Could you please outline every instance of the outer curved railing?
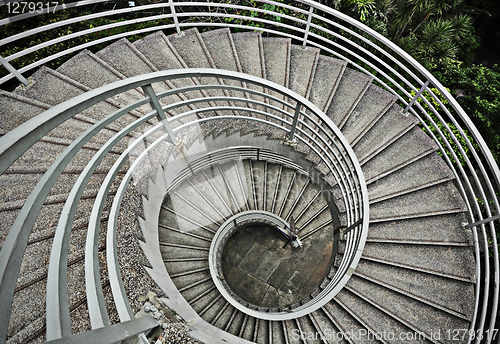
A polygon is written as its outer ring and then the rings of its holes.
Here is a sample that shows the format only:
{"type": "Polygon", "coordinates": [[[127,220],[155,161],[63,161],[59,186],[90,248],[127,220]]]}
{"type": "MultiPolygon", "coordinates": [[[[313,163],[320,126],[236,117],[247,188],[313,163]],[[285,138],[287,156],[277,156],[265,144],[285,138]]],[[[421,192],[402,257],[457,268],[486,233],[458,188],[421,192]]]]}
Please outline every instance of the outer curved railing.
{"type": "MultiPolygon", "coordinates": [[[[320,48],[322,52],[347,61],[350,66],[373,76],[377,83],[396,96],[403,107],[421,120],[420,124],[437,143],[443,156],[455,175],[458,187],[468,207],[469,227],[473,231],[478,276],[476,288],[476,303],[471,328],[483,333],[494,331],[499,299],[500,275],[495,223],[499,220],[500,206],[496,193],[500,190],[500,170],[480,133],[455,99],[439,81],[408,54],[389,40],[361,23],[333,9],[310,0],[296,0],[287,4],[269,0],[257,0],[250,3],[226,3],[193,1],[187,2],[175,2],[171,0],[167,3],[161,3],[89,14],[54,23],[1,39],[0,46],[4,46],[23,38],[38,37],[40,33],[77,22],[117,15],[141,13],[142,17],[90,28],[84,31],[72,33],[1,58],[0,62],[7,68],[8,74],[0,80],[0,84],[16,77],[22,82],[28,83],[23,74],[45,63],[79,50],[124,37],[146,33],[160,29],[180,33],[182,28],[197,27],[228,27],[234,30],[247,29],[257,29],[266,34],[292,38],[297,43],[320,48]],[[78,37],[84,37],[89,41],[67,49],[17,69],[12,66],[21,57],[49,46],[78,37]],[[153,22],[163,21],[154,27],[140,28],[94,40],[90,34],[133,24],[153,22]],[[144,11],[157,12],[147,15],[144,11]]],[[[102,0],[87,0],[47,9],[51,11],[80,6],[102,0]]],[[[0,20],[0,25],[34,16],[24,14],[0,20]]]]}
{"type": "Polygon", "coordinates": [[[361,167],[347,141],[331,120],[309,101],[285,88],[269,81],[235,72],[209,69],[185,69],[151,73],[116,82],[88,92],[55,106],[18,127],[0,138],[0,175],[4,172],[36,142],[60,124],[93,105],[123,92],[140,87],[144,90],[146,97],[117,110],[92,126],[82,134],[58,157],[39,181],[27,199],[7,237],[0,252],[0,284],[1,340],[5,341],[16,279],[11,277],[18,274],[29,236],[42,206],[61,173],[86,143],[104,128],[142,105],[149,103],[155,110],[130,123],[108,140],[90,160],[74,185],[65,204],[54,236],[47,278],[46,324],[48,341],[71,336],[70,314],[66,281],[69,240],[74,216],[86,185],[99,164],[120,140],[130,134],[134,138],[108,171],[98,193],[90,216],[85,253],[86,296],[91,326],[94,331],[104,328],[112,331],[123,331],[123,327],[111,326],[101,285],[101,272],[98,256],[98,234],[105,201],[118,173],[127,161],[131,164],[122,178],[109,213],[106,245],[107,271],[116,309],[121,322],[134,321],[134,313],[129,303],[120,273],[116,244],[116,229],[122,199],[136,171],[154,149],[166,143],[165,150],[171,153],[180,144],[179,137],[205,122],[239,119],[263,124],[280,130],[290,139],[296,139],[298,144],[308,147],[328,169],[327,176],[336,181],[343,195],[342,201],[347,216],[346,225],[356,227],[347,234],[345,253],[335,276],[326,288],[330,293],[341,289],[358,263],[367,236],[369,212],[367,191],[361,167]],[[162,81],[190,77],[212,77],[243,81],[282,95],[286,102],[264,92],[252,91],[234,86],[200,85],[170,90],[157,95],[153,92],[151,84],[162,81]],[[285,110],[264,102],[234,97],[193,99],[164,106],[160,106],[160,100],[173,94],[205,89],[222,88],[250,92],[284,106],[285,110]],[[222,99],[229,101],[258,105],[256,108],[240,106],[203,106],[222,99]],[[165,113],[192,104],[198,104],[197,108],[167,119],[165,113]],[[160,121],[144,133],[138,129],[155,118],[160,121]],[[309,123],[322,123],[314,132],[309,123]],[[208,115],[228,110],[230,115],[208,115]],[[142,150],[140,145],[149,140],[153,141],[142,150]],[[130,160],[139,148],[140,153],[134,160],[130,160]],[[251,113],[260,115],[252,118],[251,113]]]}

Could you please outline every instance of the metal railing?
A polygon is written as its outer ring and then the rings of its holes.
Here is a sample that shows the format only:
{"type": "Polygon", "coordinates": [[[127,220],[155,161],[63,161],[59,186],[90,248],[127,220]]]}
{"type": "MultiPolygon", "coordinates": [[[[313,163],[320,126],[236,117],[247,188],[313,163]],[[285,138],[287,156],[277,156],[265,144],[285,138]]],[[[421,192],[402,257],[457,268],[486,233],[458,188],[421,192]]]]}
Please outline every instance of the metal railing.
{"type": "MultiPolygon", "coordinates": [[[[116,160],[108,171],[96,197],[89,219],[85,252],[85,265],[86,297],[92,329],[109,328],[111,333],[123,331],[123,327],[111,326],[101,285],[101,270],[98,257],[98,235],[105,201],[118,173],[127,161],[130,165],[117,188],[109,214],[106,245],[107,271],[116,309],[121,322],[133,321],[134,313],[129,303],[120,273],[116,242],[116,230],[122,199],[136,171],[155,148],[167,141],[166,151],[175,150],[181,136],[192,128],[211,121],[240,120],[259,123],[282,130],[288,138],[292,132],[298,142],[310,148],[328,168],[327,175],[334,179],[344,195],[342,199],[347,216],[347,225],[351,225],[361,218],[368,219],[368,200],[366,187],[360,165],[348,143],[329,118],[310,102],[283,87],[262,79],[234,72],[208,69],[184,69],[147,74],[116,82],[88,92],[60,104],[21,125],[0,138],[0,174],[4,172],[38,140],[60,124],[93,105],[116,95],[139,87],[145,90],[146,97],[118,109],[88,129],[69,145],[47,170],[27,199],[8,235],[0,252],[0,307],[2,314],[0,328],[3,342],[7,334],[16,278],[27,244],[30,233],[50,191],[63,171],[86,143],[105,128],[140,106],[150,103],[154,111],[134,120],[106,141],[85,167],[68,195],[55,232],[48,269],[47,284],[46,317],[47,341],[72,336],[67,285],[67,272],[68,248],[73,220],[86,185],[100,163],[123,137],[134,135],[134,139],[116,160]],[[173,94],[198,90],[219,88],[221,85],[199,85],[170,90],[156,95],[150,85],[161,81],[192,77],[205,78],[212,77],[242,81],[282,95],[287,102],[263,92],[252,91],[235,86],[223,86],[234,91],[247,91],[269,100],[264,102],[234,97],[193,99],[162,106],[160,101],[173,94]],[[227,101],[252,104],[268,110],[264,111],[247,106],[202,106],[223,99],[227,101]],[[197,104],[198,108],[181,113],[167,119],[165,113],[191,104],[197,104]],[[155,117],[159,122],[143,133],[136,130],[155,117]],[[154,140],[140,152],[135,160],[130,161],[132,154],[149,140],[154,140]],[[312,131],[309,123],[323,123],[316,131],[312,131]],[[215,112],[231,111],[229,115],[208,116],[215,112]],[[285,109],[270,105],[269,102],[281,104],[285,109]],[[334,141],[326,146],[328,140],[334,141]]],[[[366,239],[368,224],[366,220],[349,233],[346,245],[351,253],[346,252],[334,279],[330,283],[332,290],[338,292],[351,276],[344,273],[355,268],[366,239]]],[[[170,173],[182,158],[166,164],[170,173]]]]}
{"type": "MultiPolygon", "coordinates": [[[[129,13],[162,10],[162,13],[107,24],[56,38],[2,58],[2,62],[9,72],[0,83],[17,77],[21,82],[27,82],[22,75],[38,66],[76,51],[124,37],[142,34],[157,30],[181,33],[183,28],[198,27],[203,28],[226,27],[236,30],[259,30],[265,34],[291,38],[295,43],[319,48],[322,52],[348,62],[349,66],[372,76],[377,84],[394,94],[405,110],[416,116],[427,133],[438,145],[443,158],[451,168],[456,178],[456,184],[468,207],[469,226],[473,232],[477,266],[476,303],[471,329],[485,333],[494,330],[498,310],[500,275],[495,222],[500,211],[500,205],[496,195],[500,184],[500,171],[490,151],[477,129],[455,99],[439,81],[408,54],[389,40],[376,32],[346,15],[313,1],[302,0],[285,3],[268,0],[257,0],[249,3],[237,2],[226,3],[193,1],[187,2],[175,2],[171,0],[167,3],[161,3],[84,15],[31,30],[0,40],[0,47],[22,38],[37,37],[40,33],[77,22],[129,13]],[[88,37],[88,42],[66,49],[17,69],[13,67],[17,59],[60,42],[79,37],[88,37]],[[139,28],[94,40],[90,35],[94,33],[133,24],[150,22],[160,20],[167,22],[153,27],[139,28]]],[[[25,18],[20,15],[0,21],[3,24],[25,18]]],[[[487,343],[492,342],[492,337],[483,339],[487,343]]]]}

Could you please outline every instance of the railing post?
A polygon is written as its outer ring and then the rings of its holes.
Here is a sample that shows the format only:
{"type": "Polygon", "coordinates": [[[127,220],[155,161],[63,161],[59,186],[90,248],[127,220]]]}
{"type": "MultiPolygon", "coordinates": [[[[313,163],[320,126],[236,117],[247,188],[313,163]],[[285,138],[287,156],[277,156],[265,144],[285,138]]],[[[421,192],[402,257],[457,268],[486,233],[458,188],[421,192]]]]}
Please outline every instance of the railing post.
{"type": "Polygon", "coordinates": [[[173,18],[175,26],[178,36],[182,36],[183,34],[180,28],[180,27],[177,16],[174,3],[173,4],[173,0],[169,0],[169,4],[170,8],[173,18]]]}
{"type": "Polygon", "coordinates": [[[174,145],[177,143],[177,139],[175,136],[163,110],[153,89],[150,83],[142,87],[143,90],[150,99],[150,104],[154,111],[156,109],[158,120],[162,122],[165,129],[171,141],[174,145]]]}
{"type": "Polygon", "coordinates": [[[291,127],[288,141],[284,143],[291,144],[295,143],[294,136],[299,117],[302,104],[301,103],[297,101],[294,116],[291,127]]]}
{"type": "Polygon", "coordinates": [[[500,214],[498,215],[497,215],[484,219],[480,221],[475,222],[464,227],[467,229],[485,224],[495,221],[500,219],[500,214]]]}
{"type": "Polygon", "coordinates": [[[312,19],[312,15],[314,11],[314,8],[311,6],[309,10],[308,18],[304,35],[302,48],[306,48],[305,47],[307,43],[307,40],[310,28],[310,26],[312,19]]]}
{"type": "Polygon", "coordinates": [[[427,88],[431,81],[427,80],[420,90],[417,93],[411,101],[403,111],[403,115],[406,115],[409,111],[410,109],[417,100],[423,93],[427,88]]]}
{"type": "Polygon", "coordinates": [[[27,86],[30,85],[30,84],[27,79],[23,77],[21,73],[14,68],[6,59],[1,56],[0,57],[0,61],[5,68],[12,74],[21,82],[25,85],[27,86]]]}

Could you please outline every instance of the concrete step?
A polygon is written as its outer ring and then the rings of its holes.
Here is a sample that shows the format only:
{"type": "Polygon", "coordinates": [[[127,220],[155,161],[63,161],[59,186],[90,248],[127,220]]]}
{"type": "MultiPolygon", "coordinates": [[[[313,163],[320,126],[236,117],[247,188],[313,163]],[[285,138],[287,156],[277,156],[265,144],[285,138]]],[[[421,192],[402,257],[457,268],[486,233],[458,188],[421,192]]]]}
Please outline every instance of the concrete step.
{"type": "Polygon", "coordinates": [[[434,214],[443,214],[461,212],[466,210],[465,204],[452,182],[447,181],[443,183],[381,201],[370,205],[370,220],[374,222],[425,216],[430,216],[434,214]]]}
{"type": "Polygon", "coordinates": [[[331,315],[327,315],[323,308],[309,314],[309,316],[314,323],[318,329],[318,333],[325,339],[327,343],[340,343],[345,344],[349,343],[343,333],[339,331],[339,327],[331,315]]]}
{"type": "Polygon", "coordinates": [[[372,183],[381,178],[388,175],[401,168],[427,155],[432,153],[437,149],[437,145],[423,132],[418,128],[415,127],[393,142],[387,147],[381,151],[375,156],[369,160],[365,160],[362,165],[362,169],[367,183],[372,183]]]}
{"type": "MultiPolygon", "coordinates": [[[[158,71],[154,64],[150,61],[136,48],[127,39],[123,38],[96,53],[97,56],[126,77],[130,77],[143,74],[146,74],[158,71]]],[[[175,88],[175,86],[169,81],[157,82],[152,85],[153,89],[157,94],[175,88]]],[[[174,95],[160,99],[161,105],[166,105],[185,100],[186,98],[179,95],[174,95]]],[[[189,111],[192,107],[183,107],[167,112],[172,116],[185,111],[189,111]]]]}
{"type": "Polygon", "coordinates": [[[174,193],[165,198],[160,211],[159,224],[161,228],[159,238],[160,242],[168,243],[172,243],[206,248],[210,246],[210,242],[216,227],[214,224],[203,222],[204,220],[199,212],[195,211],[188,212],[186,205],[174,193]]]}
{"type": "Polygon", "coordinates": [[[198,280],[193,283],[184,286],[177,289],[181,290],[183,287],[182,294],[183,296],[188,302],[198,297],[204,293],[215,288],[215,286],[211,278],[208,276],[203,279],[198,280]]]}
{"type": "Polygon", "coordinates": [[[228,303],[219,293],[202,311],[201,314],[207,322],[212,323],[213,321],[224,308],[228,303]]]}
{"type": "MultiPolygon", "coordinates": [[[[238,60],[241,66],[241,71],[246,74],[252,75],[266,80],[266,72],[264,55],[263,40],[260,32],[241,32],[232,34],[233,41],[236,52],[237,52],[238,60]]],[[[260,133],[264,133],[267,127],[259,123],[255,123],[251,124],[247,122],[242,122],[242,128],[248,131],[250,126],[255,128],[260,133]]],[[[268,90],[248,82],[245,86],[251,90],[268,93],[268,90]]],[[[250,93],[247,95],[251,99],[262,102],[268,103],[269,101],[263,97],[260,97],[250,93]]],[[[264,111],[268,111],[268,109],[263,106],[252,105],[251,107],[257,110],[264,111]]],[[[271,111],[272,114],[279,115],[277,112],[271,111]]],[[[263,118],[263,116],[255,115],[256,117],[263,118]]],[[[272,122],[278,122],[273,120],[272,120],[272,122]]]]}
{"type": "Polygon", "coordinates": [[[226,164],[220,167],[219,171],[222,178],[227,191],[228,197],[232,205],[233,212],[238,213],[244,211],[249,210],[248,195],[248,191],[246,183],[243,182],[244,172],[242,171],[243,165],[241,161],[238,162],[226,164]]]}
{"type": "Polygon", "coordinates": [[[276,200],[279,189],[283,167],[278,164],[268,164],[267,168],[266,181],[267,188],[266,197],[266,205],[265,210],[270,212],[274,212],[276,207],[276,200]]]}
{"type": "Polygon", "coordinates": [[[308,99],[322,111],[326,113],[332,101],[346,67],[346,62],[338,59],[322,55],[319,55],[310,92],[308,99]]]}
{"type": "MultiPolygon", "coordinates": [[[[0,191],[0,201],[2,205],[0,209],[5,207],[8,208],[16,205],[16,203],[23,204],[26,199],[37,184],[42,175],[41,173],[26,174],[14,173],[8,173],[0,175],[0,184],[4,187],[0,191]]],[[[50,191],[48,197],[60,198],[65,196],[73,186],[79,175],[71,173],[73,174],[62,174],[58,179],[50,191]]],[[[94,190],[98,190],[104,178],[104,174],[94,174],[87,184],[84,194],[87,195],[93,194],[94,190]]]]}
{"type": "MultiPolygon", "coordinates": [[[[128,77],[118,71],[94,54],[87,50],[83,51],[59,67],[56,71],[74,80],[78,80],[78,82],[92,89],[97,88],[126,78],[128,77]]],[[[122,106],[143,98],[144,94],[141,89],[136,89],[121,94],[111,98],[122,106]]],[[[142,113],[146,113],[150,111],[150,106],[144,105],[136,110],[142,113]]]]}
{"type": "MultiPolygon", "coordinates": [[[[180,38],[178,35],[174,34],[167,36],[168,41],[171,43],[188,68],[218,68],[211,56],[209,51],[197,29],[195,28],[183,31],[183,35],[180,38]]],[[[219,80],[215,78],[203,78],[198,81],[202,84],[224,84],[223,80],[219,80]]],[[[213,90],[207,90],[207,94],[211,96],[229,96],[229,93],[225,91],[213,90]]],[[[216,104],[223,106],[227,106],[228,102],[217,102],[216,104]]],[[[233,114],[229,111],[221,111],[220,114],[233,114]]]]}
{"type": "Polygon", "coordinates": [[[251,166],[249,172],[252,184],[253,195],[252,197],[254,204],[255,209],[260,210],[264,210],[264,191],[266,188],[266,196],[267,194],[267,176],[266,178],[267,170],[267,163],[263,161],[256,161],[250,160],[251,166]]]}
{"type": "Polygon", "coordinates": [[[286,198],[286,202],[284,205],[281,215],[286,221],[289,221],[293,213],[299,214],[302,210],[302,208],[298,208],[297,213],[295,209],[298,206],[299,202],[304,201],[304,195],[308,195],[309,193],[311,183],[311,179],[307,176],[300,173],[297,173],[293,184],[288,191],[288,195],[286,198]]]}
{"type": "Polygon", "coordinates": [[[219,328],[224,328],[230,322],[231,318],[231,317],[235,312],[235,308],[228,302],[226,302],[221,308],[214,318],[212,320],[210,324],[219,328]]]}
{"type": "Polygon", "coordinates": [[[275,214],[281,216],[285,214],[284,209],[288,201],[291,190],[295,184],[295,179],[299,178],[300,179],[302,175],[295,171],[288,169],[283,168],[281,176],[281,182],[279,190],[278,190],[275,210],[275,214]]]}
{"type": "MultiPolygon", "coordinates": [[[[319,49],[308,47],[302,48],[301,46],[293,45],[291,46],[290,61],[290,68],[288,84],[288,88],[307,99],[310,94],[315,72],[319,57],[319,49]]],[[[304,146],[304,153],[309,153],[309,149],[304,146]]],[[[287,110],[293,115],[293,109],[287,110]]]]}
{"type": "MultiPolygon", "coordinates": [[[[290,64],[291,56],[291,40],[287,38],[264,37],[263,40],[263,48],[265,64],[266,76],[267,79],[280,85],[287,87],[289,83],[290,64]]],[[[270,95],[277,96],[281,99],[284,97],[278,95],[274,92],[270,91],[270,95]]],[[[278,104],[270,103],[276,105],[278,104]]]]}
{"type": "MultiPolygon", "coordinates": [[[[383,311],[391,317],[401,323],[405,323],[410,328],[424,332],[428,339],[433,339],[433,342],[451,343],[451,340],[445,336],[446,331],[450,329],[468,329],[469,322],[455,317],[450,317],[447,313],[398,293],[392,291],[382,286],[362,279],[356,276],[352,276],[346,287],[347,289],[383,311]],[[433,334],[437,332],[441,332],[441,340],[437,341],[433,334]]],[[[462,342],[467,342],[465,338],[462,342]]]]}
{"type": "Polygon", "coordinates": [[[474,284],[448,278],[388,265],[377,262],[366,260],[361,260],[356,269],[355,274],[361,278],[365,279],[378,284],[419,301],[449,313],[454,316],[469,320],[473,313],[474,284]],[[462,302],[467,299],[469,302],[462,302]]]}
{"type": "MultiPolygon", "coordinates": [[[[56,71],[50,69],[46,67],[42,67],[30,77],[33,85],[28,88],[22,87],[16,88],[13,93],[28,98],[53,106],[72,98],[80,94],[92,89],[56,71]]],[[[119,108],[119,104],[111,99],[108,99],[85,110],[79,114],[98,120],[104,118],[107,114],[111,114],[119,108]]],[[[132,112],[136,119],[140,114],[132,112]]]]}
{"type": "Polygon", "coordinates": [[[412,115],[405,116],[401,114],[402,109],[399,105],[395,104],[363,135],[363,137],[352,147],[360,163],[362,164],[367,161],[387,147],[393,142],[402,136],[416,125],[419,121],[412,115]]]}
{"type": "Polygon", "coordinates": [[[377,343],[377,341],[371,338],[365,338],[361,339],[358,334],[362,333],[367,330],[365,326],[355,317],[355,314],[351,313],[348,309],[344,308],[342,304],[334,298],[334,299],[321,308],[322,310],[327,317],[335,324],[341,334],[344,334],[341,339],[347,339],[349,343],[377,343]]]}
{"type": "Polygon", "coordinates": [[[368,192],[371,205],[372,204],[408,193],[452,180],[454,177],[451,171],[444,161],[436,154],[430,154],[402,168],[387,176],[376,181],[368,186],[368,192]]]}
{"type": "MultiPolygon", "coordinates": [[[[23,257],[23,262],[20,269],[17,282],[18,287],[34,280],[38,277],[46,273],[48,265],[52,240],[52,236],[50,234],[54,232],[54,226],[57,224],[60,213],[64,204],[65,198],[53,198],[51,203],[45,203],[39,214],[37,225],[32,231],[32,237],[41,237],[46,236],[49,232],[49,237],[36,242],[30,243],[27,247],[26,252],[34,254],[23,257]]],[[[74,233],[70,242],[70,260],[75,256],[82,256],[82,249],[85,244],[85,233],[76,228],[74,233]]],[[[8,232],[19,212],[19,208],[12,210],[5,210],[1,212],[4,221],[0,230],[2,240],[2,244],[8,232]]],[[[89,197],[80,201],[75,217],[74,223],[82,222],[86,215],[91,211],[95,198],[89,197]]]]}
{"type": "Polygon", "coordinates": [[[285,335],[287,336],[289,344],[293,344],[304,343],[304,342],[301,338],[301,331],[296,322],[295,319],[291,319],[293,320],[286,320],[282,322],[284,329],[285,335]]]}
{"type": "MultiPolygon", "coordinates": [[[[241,330],[239,336],[243,338],[252,342],[256,342],[257,338],[256,334],[258,330],[258,322],[256,318],[249,316],[246,322],[243,322],[241,330]]],[[[244,317],[243,320],[245,320],[244,317]]]]}
{"type": "MultiPolygon", "coordinates": [[[[158,31],[139,40],[134,42],[133,45],[156,69],[161,71],[166,70],[188,68],[187,64],[185,63],[180,55],[162,31],[158,31]]],[[[197,78],[192,77],[188,78],[177,79],[169,81],[169,85],[176,88],[191,87],[201,85],[197,78]]],[[[180,97],[185,100],[207,97],[208,93],[202,90],[192,90],[194,91],[180,93],[180,97]]],[[[193,104],[188,107],[190,109],[204,107],[208,104],[193,104]]],[[[213,113],[210,112],[199,114],[200,118],[213,113]]],[[[211,101],[209,104],[214,105],[211,101]]]]}
{"type": "Polygon", "coordinates": [[[208,170],[201,173],[201,175],[197,174],[189,181],[191,188],[196,194],[203,198],[204,203],[209,205],[206,209],[212,208],[214,212],[218,215],[222,222],[231,216],[231,209],[225,198],[223,196],[220,191],[222,190],[219,184],[216,184],[212,177],[212,172],[208,170]],[[214,191],[215,188],[217,192],[214,191]]]}
{"type": "Polygon", "coordinates": [[[384,222],[376,223],[370,223],[370,228],[368,236],[368,240],[382,242],[421,243],[438,244],[440,243],[453,245],[472,245],[472,234],[470,230],[465,230],[462,226],[463,223],[467,223],[466,219],[463,213],[455,213],[451,214],[444,214],[437,216],[433,216],[384,222]]]}
{"type": "Polygon", "coordinates": [[[310,317],[306,316],[305,316],[295,319],[296,323],[297,323],[300,330],[304,335],[305,340],[306,338],[307,343],[323,343],[320,334],[314,324],[310,317]]]}
{"type": "Polygon", "coordinates": [[[360,101],[354,110],[347,119],[342,127],[342,132],[351,145],[354,146],[371,127],[390,109],[396,100],[396,97],[390,93],[372,84],[368,88],[360,101]]]}
{"type": "MultiPolygon", "coordinates": [[[[1,136],[32,118],[53,107],[48,104],[29,98],[13,93],[0,90],[0,115],[2,119],[0,132],[1,136]]],[[[92,125],[98,122],[98,120],[81,114],[77,114],[73,118],[69,119],[50,132],[48,136],[64,139],[75,139],[82,131],[87,129],[92,125]]],[[[120,129],[116,124],[110,124],[93,138],[88,142],[97,144],[104,142],[117,133],[120,129]]]]}
{"type": "Polygon", "coordinates": [[[269,325],[270,327],[270,322],[266,320],[259,319],[258,322],[258,327],[256,335],[256,342],[258,343],[267,344],[271,344],[270,340],[272,335],[270,332],[269,325]]]}
{"type": "Polygon", "coordinates": [[[372,78],[362,73],[353,70],[349,68],[346,68],[332,101],[326,113],[333,121],[341,129],[362,98],[364,94],[372,82],[372,78]]]}
{"type": "MultiPolygon", "coordinates": [[[[476,282],[475,269],[471,247],[436,245],[425,245],[367,242],[364,249],[362,259],[368,260],[411,270],[471,283],[476,282]]],[[[339,253],[344,253],[344,243],[340,241],[339,248],[339,253]]]]}
{"type": "MultiPolygon", "coordinates": [[[[39,141],[33,146],[5,173],[0,177],[0,181],[4,187],[0,193],[0,197],[3,201],[0,210],[7,212],[13,211],[17,212],[23,205],[26,199],[32,191],[48,167],[66,147],[66,146],[42,142],[39,141]],[[27,167],[37,166],[40,171],[33,170],[27,167]]],[[[65,201],[67,196],[78,176],[76,173],[63,173],[56,182],[49,193],[48,203],[56,203],[65,201]]],[[[84,166],[89,160],[94,152],[86,149],[82,149],[71,163],[67,170],[69,171],[76,166],[84,166]]],[[[98,174],[91,178],[87,187],[86,196],[94,193],[90,190],[98,188],[104,174],[98,174]]],[[[113,154],[109,154],[103,163],[102,167],[106,170],[111,166],[118,155],[113,154]]],[[[13,224],[9,221],[5,221],[6,231],[13,224]]]]}
{"type": "MultiPolygon", "coordinates": [[[[158,31],[139,40],[134,42],[133,45],[145,57],[153,64],[155,68],[161,71],[166,70],[188,68],[188,66],[169,40],[162,31],[158,31]]],[[[187,78],[185,79],[181,79],[171,80],[172,84],[179,88],[183,87],[192,86],[199,84],[196,78],[187,78]]],[[[202,97],[205,93],[198,91],[191,91],[193,92],[185,93],[186,97],[190,99],[202,97]]]]}
{"type": "Polygon", "coordinates": [[[286,340],[283,330],[282,321],[272,321],[271,324],[271,343],[286,343],[287,338],[286,340]]]}
{"type": "Polygon", "coordinates": [[[0,134],[4,135],[8,132],[14,129],[23,123],[38,115],[46,110],[50,109],[50,105],[6,91],[0,90],[0,134]]]}
{"type": "MultiPolygon", "coordinates": [[[[266,72],[264,56],[263,39],[260,32],[241,32],[232,34],[233,43],[238,56],[238,60],[241,66],[241,71],[246,74],[252,75],[266,80],[266,72]]],[[[247,88],[262,92],[263,88],[248,83],[247,88]]],[[[264,99],[262,97],[257,98],[260,102],[264,99]]]]}
{"type": "MultiPolygon", "coordinates": [[[[209,31],[207,31],[201,34],[204,43],[214,63],[216,68],[238,72],[242,72],[242,69],[231,33],[228,28],[209,31]]],[[[246,84],[235,80],[226,80],[223,82],[227,85],[241,87],[246,87],[246,84]]],[[[229,91],[230,96],[242,98],[247,98],[248,96],[241,92],[229,91]]],[[[247,107],[245,103],[240,105],[247,107]]]]}
{"type": "Polygon", "coordinates": [[[230,333],[237,336],[244,338],[243,335],[246,329],[249,322],[249,316],[235,309],[231,311],[230,317],[227,323],[221,328],[230,333]]]}
{"type": "Polygon", "coordinates": [[[308,47],[302,48],[301,46],[293,45],[291,46],[290,63],[290,68],[288,84],[288,88],[307,99],[309,97],[313,83],[314,75],[318,63],[319,55],[319,49],[308,47]]]}
{"type": "Polygon", "coordinates": [[[285,217],[285,219],[290,219],[293,215],[296,224],[304,230],[306,230],[305,224],[309,222],[312,217],[316,217],[320,222],[324,222],[325,218],[324,220],[321,216],[323,212],[317,213],[322,210],[327,205],[326,201],[322,195],[320,189],[314,184],[311,181],[298,200],[298,202],[294,201],[295,207],[289,211],[285,217]]]}
{"type": "MultiPolygon", "coordinates": [[[[397,320],[391,317],[375,306],[359,297],[346,289],[343,289],[335,298],[342,306],[357,318],[360,323],[362,323],[366,330],[366,332],[359,333],[360,341],[370,338],[385,343],[393,342],[397,338],[399,341],[400,334],[413,332],[413,330],[397,320]]],[[[423,340],[416,340],[416,342],[426,342],[424,338],[423,340]]]]}

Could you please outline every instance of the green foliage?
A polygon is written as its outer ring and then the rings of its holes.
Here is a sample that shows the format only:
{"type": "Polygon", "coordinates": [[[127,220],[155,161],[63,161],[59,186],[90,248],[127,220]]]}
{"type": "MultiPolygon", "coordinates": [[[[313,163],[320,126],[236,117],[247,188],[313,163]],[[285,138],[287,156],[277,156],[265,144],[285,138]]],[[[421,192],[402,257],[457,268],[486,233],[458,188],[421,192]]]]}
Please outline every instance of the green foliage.
{"type": "Polygon", "coordinates": [[[451,88],[454,93],[458,93],[464,95],[458,98],[459,103],[471,118],[486,142],[498,163],[500,159],[500,67],[496,65],[492,69],[478,65],[467,67],[462,64],[451,64],[436,74],[442,83],[451,88]]]}
{"type": "MultiPolygon", "coordinates": [[[[467,145],[466,139],[461,134],[457,128],[453,123],[442,123],[434,113],[433,108],[440,114],[442,118],[445,118],[443,111],[436,99],[435,100],[428,91],[424,91],[423,96],[429,102],[430,106],[421,98],[418,99],[418,102],[430,116],[440,130],[443,134],[444,138],[440,136],[438,131],[429,119],[424,120],[445,150],[447,150],[447,155],[452,163],[457,163],[457,162],[452,153],[448,151],[447,143],[450,145],[453,151],[459,159],[458,163],[465,165],[465,159],[459,147],[460,146],[466,155],[470,154],[470,150],[467,145]],[[457,141],[459,145],[454,142],[457,141]]],[[[448,101],[441,95],[437,89],[431,87],[431,91],[438,97],[440,102],[446,107],[448,105],[448,101]]],[[[474,141],[471,135],[466,131],[464,131],[470,142],[473,143],[474,141]]],[[[415,96],[416,92],[412,92],[412,97],[415,96]]],[[[428,130],[423,127],[424,132],[428,130]]]]}
{"type": "MultiPolygon", "coordinates": [[[[476,198],[479,205],[481,213],[483,218],[489,218],[486,208],[487,206],[491,210],[495,210],[495,201],[491,200],[487,201],[481,198],[476,198]]],[[[489,254],[489,258],[493,257],[493,253],[492,250],[494,242],[492,233],[491,233],[489,225],[486,225],[486,233],[489,249],[490,247],[489,254]]],[[[495,236],[497,244],[497,249],[500,253],[500,231],[498,225],[498,219],[496,222],[496,231],[495,236]]],[[[500,200],[500,195],[496,192],[495,197],[498,203],[500,200]]],[[[491,212],[491,216],[497,216],[496,212],[491,212]]]]}

